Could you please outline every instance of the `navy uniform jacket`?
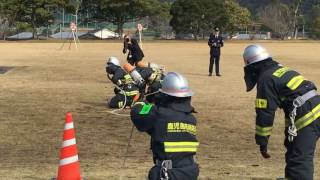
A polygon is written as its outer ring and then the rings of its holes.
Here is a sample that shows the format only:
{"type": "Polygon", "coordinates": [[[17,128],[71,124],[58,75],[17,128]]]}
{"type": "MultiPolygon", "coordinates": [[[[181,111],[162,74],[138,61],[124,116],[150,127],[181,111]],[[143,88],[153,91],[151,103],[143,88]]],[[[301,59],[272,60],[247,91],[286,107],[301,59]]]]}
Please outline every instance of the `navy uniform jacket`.
{"type": "Polygon", "coordinates": [[[128,49],[129,51],[127,58],[128,62],[133,65],[134,64],[140,61],[144,58],[144,54],[138,43],[139,42],[135,39],[131,39],[131,43],[125,42],[124,43],[123,53],[125,54],[127,51],[128,49]]]}
{"type": "MultiPolygon", "coordinates": [[[[257,83],[256,111],[256,143],[259,145],[266,145],[271,134],[274,120],[275,112],[278,107],[282,108],[285,114],[286,120],[286,127],[288,127],[289,117],[289,113],[292,111],[293,107],[292,103],[295,98],[304,94],[312,90],[316,90],[315,84],[307,80],[297,72],[289,68],[283,66],[273,61],[275,63],[262,64],[261,69],[265,69],[260,73],[257,83]]],[[[315,96],[306,102],[304,105],[297,109],[297,115],[295,119],[295,123],[299,134],[299,130],[307,126],[320,117],[320,96],[315,96]]]]}
{"type": "Polygon", "coordinates": [[[210,34],[210,37],[208,41],[208,44],[210,48],[210,54],[213,56],[220,56],[220,48],[224,46],[223,38],[219,35],[217,38],[214,34],[210,34]]]}
{"type": "MultiPolygon", "coordinates": [[[[134,124],[139,131],[146,132],[151,136],[151,147],[153,154],[154,159],[163,160],[178,160],[182,158],[187,157],[193,156],[196,152],[199,144],[196,138],[196,124],[197,122],[194,116],[192,115],[193,109],[190,104],[191,98],[181,102],[168,100],[168,101],[154,105],[141,102],[137,103],[132,107],[131,114],[131,119],[134,124]]],[[[167,98],[165,96],[162,100],[167,98]]]]}
{"type": "MultiPolygon", "coordinates": [[[[133,80],[131,76],[124,70],[121,67],[113,65],[111,65],[105,69],[108,72],[107,68],[112,69],[113,75],[111,79],[112,82],[124,90],[126,94],[126,96],[134,96],[138,94],[139,94],[139,88],[135,85],[133,80]]],[[[120,93],[120,90],[116,88],[115,87],[114,91],[116,94],[120,93]]]]}
{"type": "MultiPolygon", "coordinates": [[[[147,91],[146,93],[148,94],[157,92],[161,87],[161,80],[163,80],[164,76],[164,74],[159,69],[147,67],[136,67],[137,70],[148,85],[147,91]]],[[[149,102],[154,102],[156,97],[157,99],[159,95],[157,94],[153,94],[155,95],[150,95],[146,97],[146,100],[149,102]]]]}

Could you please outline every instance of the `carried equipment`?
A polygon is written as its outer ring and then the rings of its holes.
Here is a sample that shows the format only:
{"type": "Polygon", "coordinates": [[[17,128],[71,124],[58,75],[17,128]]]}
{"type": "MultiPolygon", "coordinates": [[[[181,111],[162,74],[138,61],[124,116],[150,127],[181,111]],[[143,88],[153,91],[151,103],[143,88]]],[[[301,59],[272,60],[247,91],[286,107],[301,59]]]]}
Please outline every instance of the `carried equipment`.
{"type": "Polygon", "coordinates": [[[142,86],[144,84],[144,80],[140,74],[136,69],[137,68],[133,67],[130,63],[125,63],[123,67],[125,71],[127,71],[133,79],[138,86],[142,86]]]}
{"type": "Polygon", "coordinates": [[[301,96],[299,96],[293,100],[293,109],[289,115],[290,121],[290,126],[288,128],[288,138],[289,142],[292,142],[295,136],[296,137],[297,135],[297,130],[298,130],[295,124],[295,120],[297,108],[301,107],[304,103],[315,96],[317,96],[318,95],[316,90],[312,90],[308,92],[301,96]]]}

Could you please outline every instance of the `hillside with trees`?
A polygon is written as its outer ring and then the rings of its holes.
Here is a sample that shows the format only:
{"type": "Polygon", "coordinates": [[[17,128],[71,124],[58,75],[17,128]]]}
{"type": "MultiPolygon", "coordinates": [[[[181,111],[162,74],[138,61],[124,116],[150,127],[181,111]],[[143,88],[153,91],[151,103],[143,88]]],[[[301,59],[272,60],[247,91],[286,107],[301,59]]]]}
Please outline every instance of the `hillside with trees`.
{"type": "Polygon", "coordinates": [[[291,35],[295,38],[299,32],[303,32],[307,31],[311,37],[320,38],[320,0],[237,0],[239,3],[241,5],[248,8],[251,12],[256,22],[260,22],[264,25],[269,28],[277,35],[281,38],[291,35]]]}

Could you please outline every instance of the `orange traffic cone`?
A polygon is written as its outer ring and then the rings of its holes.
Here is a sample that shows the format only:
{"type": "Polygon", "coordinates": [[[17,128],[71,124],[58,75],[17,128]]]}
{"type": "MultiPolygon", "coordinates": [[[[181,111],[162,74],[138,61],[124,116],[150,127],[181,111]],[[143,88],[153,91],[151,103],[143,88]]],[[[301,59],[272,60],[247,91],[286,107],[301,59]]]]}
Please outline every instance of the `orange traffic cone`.
{"type": "Polygon", "coordinates": [[[80,164],[78,160],[78,156],[76,143],[74,127],[73,123],[72,114],[67,112],[66,116],[64,130],[62,147],[60,151],[60,159],[58,173],[57,180],[81,180],[80,173],[80,164]]]}

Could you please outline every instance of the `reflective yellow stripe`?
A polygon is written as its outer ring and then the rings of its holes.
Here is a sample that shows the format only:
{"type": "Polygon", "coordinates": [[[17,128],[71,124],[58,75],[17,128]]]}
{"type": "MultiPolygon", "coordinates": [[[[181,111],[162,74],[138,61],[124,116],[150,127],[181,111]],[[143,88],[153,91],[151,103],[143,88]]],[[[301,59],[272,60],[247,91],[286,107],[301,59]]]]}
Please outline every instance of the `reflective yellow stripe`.
{"type": "Polygon", "coordinates": [[[126,74],[122,80],[124,84],[134,83],[133,82],[133,80],[131,76],[127,74],[127,76],[126,74]]]}
{"type": "Polygon", "coordinates": [[[165,148],[165,152],[197,152],[197,148],[165,148]]]}
{"type": "Polygon", "coordinates": [[[139,91],[128,91],[130,92],[125,92],[126,96],[131,96],[135,95],[139,93],[139,91]]]}
{"type": "Polygon", "coordinates": [[[118,103],[118,107],[120,108],[125,104],[121,101],[119,102],[118,103]]]}
{"type": "Polygon", "coordinates": [[[318,105],[314,108],[312,109],[313,110],[302,117],[298,119],[295,123],[296,127],[298,130],[303,128],[307,126],[312,123],[312,122],[320,117],[320,104],[318,105]]]}
{"type": "Polygon", "coordinates": [[[155,78],[159,79],[157,73],[153,73],[149,76],[148,80],[151,82],[153,82],[157,79],[155,78]]]}
{"type": "Polygon", "coordinates": [[[267,107],[267,99],[256,99],[256,108],[266,109],[267,107]]]}
{"type": "Polygon", "coordinates": [[[290,70],[290,69],[286,67],[283,67],[279,69],[274,72],[273,75],[279,78],[283,76],[284,74],[290,70]]]}
{"type": "Polygon", "coordinates": [[[287,83],[287,87],[291,89],[292,90],[293,90],[297,89],[304,80],[304,77],[300,75],[294,77],[287,83]]]}
{"type": "Polygon", "coordinates": [[[199,142],[164,142],[165,152],[196,152],[199,145],[199,142]]]}
{"type": "Polygon", "coordinates": [[[164,142],[165,146],[198,146],[199,144],[199,142],[164,142]]]}
{"type": "Polygon", "coordinates": [[[256,134],[260,136],[267,136],[271,135],[272,129],[272,127],[263,127],[256,125],[256,134]]]}
{"type": "Polygon", "coordinates": [[[124,79],[128,80],[126,79],[131,79],[131,76],[128,74],[124,76],[124,79]]]}

